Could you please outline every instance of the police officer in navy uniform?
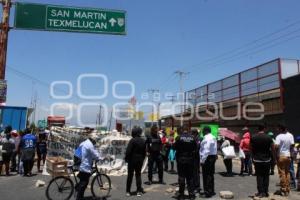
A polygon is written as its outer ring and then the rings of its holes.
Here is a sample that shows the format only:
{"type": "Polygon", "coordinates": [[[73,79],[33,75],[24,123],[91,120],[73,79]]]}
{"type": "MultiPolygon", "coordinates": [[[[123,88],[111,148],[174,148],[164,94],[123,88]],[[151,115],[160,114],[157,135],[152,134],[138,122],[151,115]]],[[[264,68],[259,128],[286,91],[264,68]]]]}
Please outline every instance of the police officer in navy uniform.
{"type": "Polygon", "coordinates": [[[148,159],[148,176],[149,184],[152,184],[153,182],[153,166],[155,162],[156,164],[158,169],[159,183],[161,184],[165,184],[163,180],[163,158],[161,154],[162,146],[162,144],[160,136],[158,134],[158,130],[157,126],[152,126],[151,129],[151,135],[147,138],[146,143],[146,148],[148,159]]]}
{"type": "Polygon", "coordinates": [[[199,133],[197,129],[192,129],[191,132],[194,138],[197,145],[197,149],[195,154],[194,155],[194,176],[193,174],[194,181],[194,185],[195,193],[199,193],[199,195],[201,190],[200,179],[200,156],[198,152],[199,152],[200,148],[200,142],[199,133]]]}
{"type": "Polygon", "coordinates": [[[178,178],[179,184],[179,190],[178,199],[184,199],[185,181],[186,180],[190,199],[195,199],[194,188],[194,180],[193,176],[194,168],[194,161],[195,155],[197,152],[197,144],[193,136],[188,132],[188,128],[189,127],[185,126],[184,127],[180,129],[182,130],[180,136],[176,138],[175,146],[176,152],[177,167],[179,179],[178,178]]]}

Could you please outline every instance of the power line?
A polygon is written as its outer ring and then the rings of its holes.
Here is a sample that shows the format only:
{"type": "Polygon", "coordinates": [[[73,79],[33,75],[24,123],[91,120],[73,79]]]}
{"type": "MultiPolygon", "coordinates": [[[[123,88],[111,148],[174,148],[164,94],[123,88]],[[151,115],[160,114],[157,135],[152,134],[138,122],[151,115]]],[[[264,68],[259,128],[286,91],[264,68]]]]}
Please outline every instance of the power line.
{"type": "MultiPolygon", "coordinates": [[[[198,66],[203,64],[208,63],[211,61],[215,61],[216,59],[220,59],[220,57],[225,57],[223,56],[229,55],[232,53],[253,45],[266,38],[268,38],[279,33],[283,31],[286,31],[287,29],[292,27],[300,23],[300,20],[297,21],[281,28],[277,30],[262,36],[252,41],[242,45],[239,47],[235,48],[223,53],[208,59],[204,60],[201,62],[197,64],[190,66],[185,67],[182,69],[193,68],[198,67],[198,66]]],[[[299,30],[298,28],[297,30],[299,30]]]]}
{"type": "MultiPolygon", "coordinates": [[[[209,64],[206,66],[210,66],[218,64],[221,62],[225,61],[229,59],[230,60],[235,60],[245,56],[240,56],[245,54],[248,55],[249,55],[249,50],[251,55],[253,51],[250,50],[252,50],[257,50],[261,48],[259,47],[263,47],[267,45],[267,47],[272,46],[274,45],[268,45],[268,44],[270,44],[279,41],[280,45],[281,44],[280,40],[300,31],[300,28],[293,31],[270,40],[258,45],[243,51],[241,51],[230,56],[226,58],[222,59],[217,59],[216,61],[209,64]],[[236,59],[232,59],[232,58],[236,58],[236,59]]],[[[290,40],[289,38],[288,41],[290,40]]],[[[284,39],[283,41],[285,41],[284,39]]],[[[277,46],[276,44],[275,46],[277,46]]]]}
{"type": "MultiPolygon", "coordinates": [[[[10,66],[6,66],[7,69],[13,73],[18,76],[34,82],[38,83],[42,86],[47,87],[49,89],[51,86],[51,84],[47,82],[41,80],[26,73],[20,71],[10,66]]],[[[65,94],[67,94],[69,93],[65,90],[60,88],[56,88],[56,90],[61,92],[65,94]]]]}
{"type": "MultiPolygon", "coordinates": [[[[288,29],[297,25],[300,23],[300,20],[297,20],[299,21],[294,22],[277,30],[270,33],[264,35],[250,42],[247,42],[247,43],[223,53],[218,55],[211,58],[206,59],[201,62],[197,64],[181,68],[183,69],[194,68],[198,68],[199,66],[204,64],[215,65],[216,59],[218,62],[222,61],[223,63],[224,59],[228,59],[229,58],[225,56],[227,55],[231,55],[230,58],[234,57],[231,54],[235,52],[237,52],[249,46],[251,47],[251,46],[255,45],[259,42],[265,39],[270,37],[287,30],[288,29]]],[[[298,32],[299,29],[295,29],[297,30],[290,32],[287,34],[277,37],[277,38],[264,43],[262,44],[266,44],[270,42],[273,42],[284,37],[296,32],[298,32]]],[[[253,47],[249,50],[255,49],[264,45],[260,44],[259,46],[253,47]]],[[[235,56],[239,56],[240,59],[240,57],[238,54],[234,54],[235,56]]],[[[288,41],[292,39],[287,39],[289,40],[285,40],[283,41],[288,41]]],[[[248,50],[244,50],[241,52],[245,52],[248,50]]],[[[274,46],[278,46],[276,45],[272,45],[272,47],[274,46]]],[[[232,59],[231,61],[235,60],[236,59],[232,59]]],[[[266,49],[268,48],[263,48],[266,49]]],[[[263,50],[258,50],[261,51],[263,50]]]]}
{"type": "Polygon", "coordinates": [[[166,84],[161,85],[161,87],[159,89],[161,90],[167,87],[167,85],[168,87],[170,83],[171,85],[172,81],[176,78],[176,76],[173,72],[170,77],[172,77],[168,79],[165,83],[166,84]]]}
{"type": "Polygon", "coordinates": [[[157,86],[157,88],[161,87],[161,85],[163,85],[168,82],[168,80],[174,76],[173,72],[172,74],[171,74],[166,78],[160,82],[157,86]]]}
{"type": "Polygon", "coordinates": [[[177,98],[177,96],[173,95],[169,96],[167,96],[171,102],[173,104],[177,98]]]}
{"type": "Polygon", "coordinates": [[[209,69],[210,71],[213,67],[214,68],[218,67],[218,65],[229,63],[237,59],[248,56],[264,51],[264,50],[272,48],[281,44],[295,39],[300,38],[300,35],[296,35],[296,36],[291,37],[284,40],[280,41],[277,43],[270,45],[267,46],[256,50],[251,52],[249,52],[246,54],[239,55],[239,56],[228,60],[228,59],[221,62],[219,62],[212,64],[206,66],[210,68],[203,69],[201,69],[207,71],[209,69]]]}

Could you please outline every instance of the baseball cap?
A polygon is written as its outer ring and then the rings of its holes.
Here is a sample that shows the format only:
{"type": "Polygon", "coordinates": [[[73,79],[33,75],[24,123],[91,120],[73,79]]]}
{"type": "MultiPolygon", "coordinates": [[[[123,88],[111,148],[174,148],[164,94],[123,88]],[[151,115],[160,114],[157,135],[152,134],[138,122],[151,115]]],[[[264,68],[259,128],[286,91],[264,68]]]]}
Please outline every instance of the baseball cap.
{"type": "Polygon", "coordinates": [[[13,130],[12,129],[11,134],[13,137],[17,137],[18,135],[17,130],[13,130]]]}

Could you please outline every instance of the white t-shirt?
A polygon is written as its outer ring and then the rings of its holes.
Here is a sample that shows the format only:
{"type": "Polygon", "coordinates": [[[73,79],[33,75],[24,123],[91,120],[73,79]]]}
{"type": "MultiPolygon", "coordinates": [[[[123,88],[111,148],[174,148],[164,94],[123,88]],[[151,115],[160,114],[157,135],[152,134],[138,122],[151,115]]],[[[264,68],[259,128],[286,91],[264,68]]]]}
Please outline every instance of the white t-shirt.
{"type": "Polygon", "coordinates": [[[199,153],[200,153],[200,161],[201,163],[205,163],[206,160],[209,155],[217,155],[217,142],[214,136],[210,133],[211,134],[206,134],[200,145],[201,145],[199,153]]]}
{"type": "Polygon", "coordinates": [[[293,146],[294,142],[294,138],[292,134],[288,132],[287,133],[283,133],[279,134],[276,138],[275,144],[279,146],[279,155],[281,156],[285,156],[289,157],[291,156],[290,153],[290,148],[292,144],[293,146]]]}

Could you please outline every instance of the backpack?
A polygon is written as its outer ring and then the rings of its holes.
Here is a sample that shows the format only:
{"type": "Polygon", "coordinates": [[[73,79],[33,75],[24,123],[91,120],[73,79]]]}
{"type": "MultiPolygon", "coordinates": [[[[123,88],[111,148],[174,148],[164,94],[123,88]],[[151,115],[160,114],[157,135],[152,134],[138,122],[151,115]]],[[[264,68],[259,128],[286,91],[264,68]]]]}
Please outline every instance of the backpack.
{"type": "Polygon", "coordinates": [[[82,146],[80,146],[75,150],[74,155],[73,162],[74,160],[74,166],[80,166],[82,158],[82,146]]]}

